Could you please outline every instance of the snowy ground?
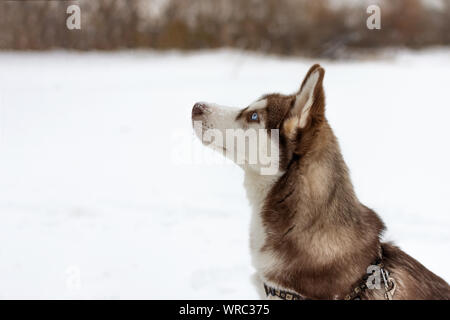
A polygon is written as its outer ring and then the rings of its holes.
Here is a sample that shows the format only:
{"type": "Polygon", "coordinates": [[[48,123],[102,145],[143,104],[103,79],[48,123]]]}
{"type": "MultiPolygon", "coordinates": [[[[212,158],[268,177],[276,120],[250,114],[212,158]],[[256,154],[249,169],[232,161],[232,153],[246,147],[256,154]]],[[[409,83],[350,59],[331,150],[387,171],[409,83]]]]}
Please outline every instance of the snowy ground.
{"type": "MultiPolygon", "coordinates": [[[[248,247],[249,209],[242,184],[242,171],[228,164],[210,164],[218,159],[195,140],[190,125],[190,112],[194,101],[203,100],[243,107],[264,93],[276,91],[290,93],[296,90],[309,66],[317,61],[258,56],[232,51],[218,51],[193,54],[132,52],[111,54],[47,53],[0,53],[0,298],[257,298],[249,279],[252,272],[248,247]],[[206,156],[211,160],[209,164],[200,163],[206,156]]],[[[325,83],[329,119],[340,141],[360,199],[379,213],[388,225],[387,238],[394,240],[433,271],[450,281],[450,203],[449,98],[450,50],[442,49],[418,53],[403,52],[390,59],[361,62],[321,62],[327,71],[325,83]]]]}

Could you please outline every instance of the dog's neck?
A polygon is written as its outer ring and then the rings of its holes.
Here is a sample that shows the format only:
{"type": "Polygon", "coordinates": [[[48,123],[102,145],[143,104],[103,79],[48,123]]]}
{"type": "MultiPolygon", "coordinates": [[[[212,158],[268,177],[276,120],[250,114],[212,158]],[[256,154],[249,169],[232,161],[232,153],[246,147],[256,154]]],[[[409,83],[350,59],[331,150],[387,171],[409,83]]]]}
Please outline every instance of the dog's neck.
{"type": "Polygon", "coordinates": [[[261,211],[264,205],[265,200],[269,192],[273,187],[275,183],[279,180],[281,174],[276,176],[270,175],[261,175],[257,172],[251,169],[245,169],[244,181],[244,185],[249,202],[252,210],[250,226],[250,246],[252,254],[253,265],[258,268],[259,262],[254,260],[259,259],[259,253],[264,245],[266,237],[266,231],[262,224],[261,215],[261,211]]]}
{"type": "Polygon", "coordinates": [[[332,299],[346,294],[365,272],[367,267],[377,254],[379,246],[379,235],[384,225],[374,212],[361,204],[356,197],[345,165],[336,142],[332,140],[331,149],[328,145],[325,153],[318,152],[306,156],[310,157],[292,164],[282,176],[263,176],[251,171],[246,171],[244,183],[252,209],[250,244],[253,264],[263,279],[279,288],[286,288],[312,298],[327,298],[332,299]]]}

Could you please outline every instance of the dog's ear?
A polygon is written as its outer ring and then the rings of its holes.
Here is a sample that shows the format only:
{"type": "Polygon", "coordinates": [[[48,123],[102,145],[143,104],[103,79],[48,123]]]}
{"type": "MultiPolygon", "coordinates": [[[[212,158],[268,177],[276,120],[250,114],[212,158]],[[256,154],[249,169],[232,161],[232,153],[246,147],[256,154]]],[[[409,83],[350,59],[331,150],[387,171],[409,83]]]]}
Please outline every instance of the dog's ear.
{"type": "Polygon", "coordinates": [[[295,135],[298,129],[304,129],[311,123],[314,118],[318,119],[324,116],[325,100],[322,82],[324,77],[325,71],[319,64],[314,64],[310,69],[305,77],[299,90],[295,95],[295,100],[287,118],[284,124],[286,132],[290,135],[295,135]]]}

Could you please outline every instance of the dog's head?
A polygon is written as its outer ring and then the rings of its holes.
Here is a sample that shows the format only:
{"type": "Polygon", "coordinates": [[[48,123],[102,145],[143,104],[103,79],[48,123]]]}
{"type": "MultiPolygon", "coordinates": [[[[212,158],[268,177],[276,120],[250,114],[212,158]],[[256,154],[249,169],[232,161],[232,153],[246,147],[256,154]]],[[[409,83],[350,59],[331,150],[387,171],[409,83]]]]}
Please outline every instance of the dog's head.
{"type": "Polygon", "coordinates": [[[294,157],[300,157],[306,154],[311,147],[314,137],[320,128],[325,119],[324,114],[325,101],[324,92],[322,84],[325,71],[321,66],[316,64],[310,68],[298,91],[293,95],[269,94],[264,96],[244,109],[231,108],[209,103],[196,103],[192,110],[192,121],[196,133],[203,143],[216,150],[221,152],[241,166],[265,174],[278,174],[283,172],[294,157]]]}

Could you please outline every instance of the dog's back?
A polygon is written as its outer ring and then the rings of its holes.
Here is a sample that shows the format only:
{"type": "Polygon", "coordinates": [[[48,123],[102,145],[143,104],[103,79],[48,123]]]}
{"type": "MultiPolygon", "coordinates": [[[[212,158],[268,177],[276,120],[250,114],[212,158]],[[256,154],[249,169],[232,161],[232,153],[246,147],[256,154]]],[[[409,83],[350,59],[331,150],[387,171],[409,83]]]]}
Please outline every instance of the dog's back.
{"type": "MultiPolygon", "coordinates": [[[[441,278],[429,270],[416,260],[394,245],[390,243],[382,243],[384,262],[386,269],[391,270],[391,276],[395,279],[397,287],[394,299],[421,300],[450,300],[450,286],[441,278]]],[[[368,299],[378,299],[383,298],[378,295],[376,291],[368,290],[366,293],[368,299]]]]}

